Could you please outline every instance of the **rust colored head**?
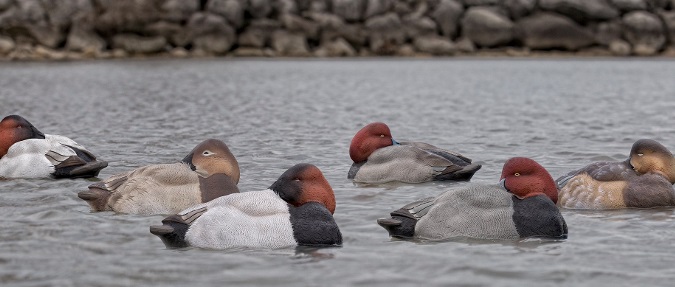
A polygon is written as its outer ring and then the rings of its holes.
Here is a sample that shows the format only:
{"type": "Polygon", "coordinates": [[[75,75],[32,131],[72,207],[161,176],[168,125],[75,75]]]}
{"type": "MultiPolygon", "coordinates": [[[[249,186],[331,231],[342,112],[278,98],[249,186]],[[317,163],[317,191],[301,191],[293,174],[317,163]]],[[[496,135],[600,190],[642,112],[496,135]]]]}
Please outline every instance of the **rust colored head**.
{"type": "Polygon", "coordinates": [[[277,181],[270,186],[270,189],[274,191],[284,200],[290,204],[297,207],[309,202],[316,202],[323,205],[333,214],[336,207],[335,197],[332,188],[325,178],[320,170],[315,166],[310,164],[302,163],[290,168],[281,175],[277,181]]]}
{"type": "Polygon", "coordinates": [[[13,144],[20,141],[28,139],[44,139],[45,135],[34,127],[32,124],[22,117],[17,115],[9,115],[0,121],[0,158],[5,155],[13,144]]]}
{"type": "Polygon", "coordinates": [[[640,174],[650,173],[650,172],[662,175],[668,179],[672,184],[675,183],[675,161],[671,152],[667,148],[656,141],[649,139],[640,139],[633,144],[629,158],[629,162],[635,171],[640,174]]]}
{"type": "Polygon", "coordinates": [[[207,139],[196,146],[182,161],[186,163],[202,177],[208,177],[214,174],[222,173],[230,177],[235,184],[237,184],[240,178],[240,171],[238,162],[225,143],[216,139],[207,139]]]}
{"type": "Polygon", "coordinates": [[[546,169],[535,161],[531,159],[523,157],[515,157],[506,161],[503,167],[501,178],[506,189],[517,197],[522,199],[543,194],[550,198],[554,203],[557,203],[558,197],[557,188],[553,179],[546,169]]]}
{"type": "Polygon", "coordinates": [[[389,128],[385,123],[379,122],[373,122],[375,123],[368,124],[356,133],[351,142],[350,149],[350,156],[353,161],[357,163],[365,161],[374,151],[380,148],[392,145],[395,141],[393,139],[389,128]]]}

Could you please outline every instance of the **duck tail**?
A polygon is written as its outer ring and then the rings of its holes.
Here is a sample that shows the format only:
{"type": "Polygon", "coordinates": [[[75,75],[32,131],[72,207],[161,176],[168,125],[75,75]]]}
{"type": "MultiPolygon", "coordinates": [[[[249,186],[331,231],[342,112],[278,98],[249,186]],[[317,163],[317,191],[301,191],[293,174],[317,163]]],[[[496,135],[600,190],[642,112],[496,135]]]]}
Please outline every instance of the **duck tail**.
{"type": "Polygon", "coordinates": [[[191,224],[207,210],[206,207],[202,207],[183,214],[172,215],[162,220],[162,225],[150,226],[150,232],[159,237],[168,248],[182,248],[190,246],[186,240],[185,236],[191,224]]]}
{"type": "Polygon", "coordinates": [[[435,176],[434,180],[463,180],[467,181],[471,179],[476,172],[481,169],[482,165],[474,163],[471,163],[458,169],[454,168],[455,169],[450,169],[451,167],[443,171],[439,174],[435,176]]]}
{"type": "Polygon", "coordinates": [[[78,197],[86,201],[90,206],[93,211],[102,211],[109,210],[107,205],[108,200],[111,195],[111,192],[107,190],[103,182],[99,182],[89,186],[89,190],[80,192],[78,193],[78,197]]]}
{"type": "Polygon", "coordinates": [[[47,158],[54,164],[55,170],[53,174],[55,178],[83,178],[96,177],[102,169],[108,166],[108,162],[97,160],[95,156],[85,149],[82,149],[68,145],[65,145],[77,154],[67,157],[57,153],[58,152],[51,151],[46,154],[47,158]]]}

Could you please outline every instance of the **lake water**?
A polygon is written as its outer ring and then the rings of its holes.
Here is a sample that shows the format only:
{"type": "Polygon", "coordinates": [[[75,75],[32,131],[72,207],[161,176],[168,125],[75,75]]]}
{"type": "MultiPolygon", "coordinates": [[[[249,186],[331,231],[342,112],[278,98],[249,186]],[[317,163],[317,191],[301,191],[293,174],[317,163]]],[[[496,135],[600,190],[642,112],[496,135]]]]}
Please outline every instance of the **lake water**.
{"type": "Polygon", "coordinates": [[[100,61],[65,63],[0,63],[0,115],[22,114],[43,132],[70,136],[111,164],[99,174],[102,178],[144,165],[179,161],[199,142],[210,137],[224,140],[240,162],[242,174],[239,186],[242,191],[266,189],[287,168],[302,161],[318,165],[332,186],[338,199],[335,217],[345,240],[342,248],[220,251],[196,249],[169,250],[148,230],[165,216],[144,216],[89,212],[88,205],[77,197],[93,180],[0,180],[0,285],[5,286],[535,286],[672,286],[675,275],[675,214],[672,208],[608,211],[562,211],[570,230],[567,241],[456,241],[435,243],[392,240],[375,220],[416,199],[435,195],[467,183],[442,182],[413,185],[356,186],[346,178],[351,162],[348,153],[351,136],[364,125],[377,120],[388,123],[395,139],[423,141],[459,152],[484,164],[472,182],[497,183],[504,161],[513,156],[528,156],[543,164],[555,178],[596,160],[625,160],[635,139],[652,138],[675,151],[675,61],[662,59],[637,60],[583,59],[273,60],[203,60],[100,61]]]}

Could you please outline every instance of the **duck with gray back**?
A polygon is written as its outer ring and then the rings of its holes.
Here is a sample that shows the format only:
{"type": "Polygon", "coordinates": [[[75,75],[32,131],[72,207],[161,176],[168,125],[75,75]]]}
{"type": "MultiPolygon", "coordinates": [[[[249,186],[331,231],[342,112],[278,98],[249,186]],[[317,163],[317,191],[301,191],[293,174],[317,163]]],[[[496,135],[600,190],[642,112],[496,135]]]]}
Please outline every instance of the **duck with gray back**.
{"type": "Polygon", "coordinates": [[[391,213],[391,218],[378,219],[377,223],[388,231],[390,236],[407,239],[413,238],[427,240],[446,240],[456,238],[495,239],[517,239],[535,237],[558,239],[567,238],[567,225],[556,205],[557,195],[555,184],[551,176],[541,165],[528,158],[517,157],[508,160],[504,165],[500,183],[491,185],[479,184],[470,184],[464,187],[450,190],[437,197],[427,198],[409,204],[391,213]]]}
{"type": "Polygon", "coordinates": [[[214,249],[243,248],[283,248],[297,246],[338,246],[342,244],[342,235],[333,217],[336,206],[333,190],[319,169],[312,164],[298,164],[287,170],[267,190],[246,192],[218,198],[210,202],[192,207],[175,215],[165,218],[160,225],[150,227],[150,232],[159,237],[167,247],[176,248],[191,246],[196,247],[214,249]]]}
{"type": "Polygon", "coordinates": [[[410,183],[416,183],[445,180],[461,180],[468,181],[481,168],[480,164],[472,163],[472,160],[458,153],[442,149],[426,143],[418,142],[398,142],[393,139],[389,128],[385,123],[376,122],[367,125],[357,132],[351,142],[350,149],[350,156],[353,162],[348,174],[348,178],[360,183],[371,183],[375,184],[396,181],[410,183]]]}
{"type": "Polygon", "coordinates": [[[656,141],[649,139],[640,139],[633,144],[627,160],[618,162],[595,162],[561,177],[556,181],[559,189],[559,206],[574,209],[609,209],[632,208],[648,208],[662,206],[675,206],[675,190],[672,186],[675,182],[675,160],[672,153],[665,147],[656,141]]]}
{"type": "Polygon", "coordinates": [[[0,120],[0,178],[85,178],[97,176],[102,169],[106,167],[108,163],[100,160],[84,147],[66,136],[43,134],[23,117],[16,115],[10,115],[0,120]]]}
{"type": "Polygon", "coordinates": [[[78,193],[78,197],[86,201],[91,207],[92,211],[113,211],[121,213],[138,214],[169,214],[176,213],[189,207],[212,200],[219,197],[239,192],[237,186],[240,176],[240,171],[237,161],[225,143],[216,139],[208,139],[197,145],[181,162],[169,164],[160,164],[144,166],[125,173],[114,175],[107,179],[89,186],[89,190],[78,193]]]}

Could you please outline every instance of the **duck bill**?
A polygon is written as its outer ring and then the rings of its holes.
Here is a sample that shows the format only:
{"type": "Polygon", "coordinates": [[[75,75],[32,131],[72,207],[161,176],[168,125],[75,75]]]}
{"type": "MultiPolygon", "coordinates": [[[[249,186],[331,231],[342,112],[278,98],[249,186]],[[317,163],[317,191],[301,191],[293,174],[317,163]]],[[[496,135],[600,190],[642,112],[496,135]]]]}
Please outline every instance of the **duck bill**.
{"type": "Polygon", "coordinates": [[[187,164],[192,171],[196,171],[196,167],[192,162],[193,157],[193,153],[190,153],[183,159],[182,160],[183,163],[187,164]]]}
{"type": "Polygon", "coordinates": [[[399,145],[401,144],[392,138],[392,145],[399,145]]]}
{"type": "Polygon", "coordinates": [[[34,136],[34,138],[41,139],[45,139],[45,134],[38,130],[37,128],[33,127],[31,129],[34,136]]]}
{"type": "Polygon", "coordinates": [[[499,185],[501,187],[506,190],[506,191],[510,193],[510,192],[506,187],[505,183],[506,179],[504,178],[500,180],[499,185]]]}

